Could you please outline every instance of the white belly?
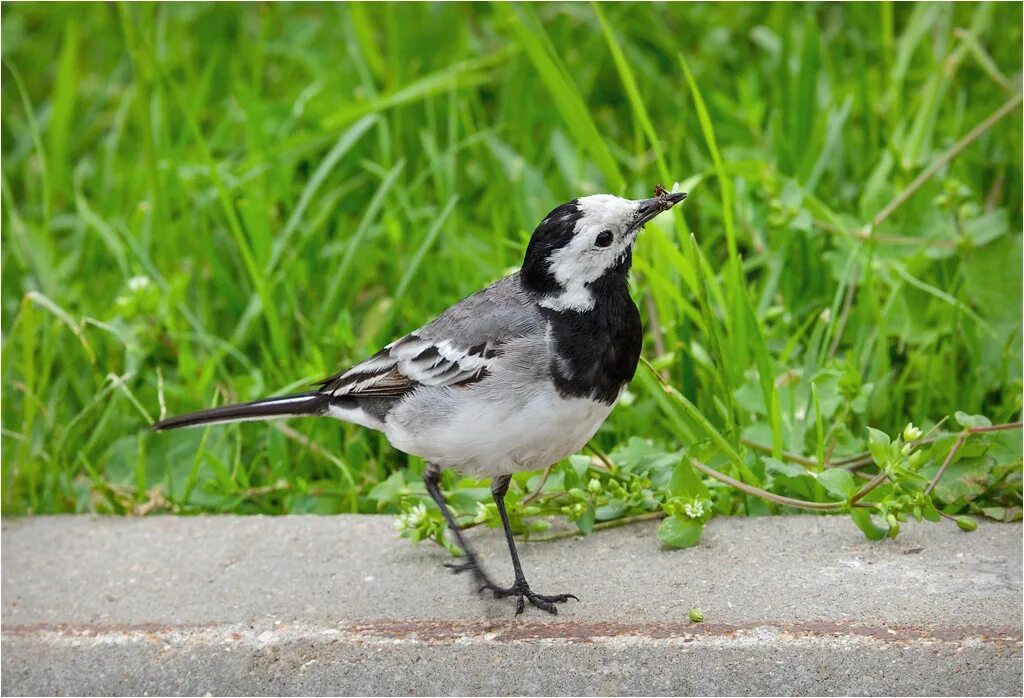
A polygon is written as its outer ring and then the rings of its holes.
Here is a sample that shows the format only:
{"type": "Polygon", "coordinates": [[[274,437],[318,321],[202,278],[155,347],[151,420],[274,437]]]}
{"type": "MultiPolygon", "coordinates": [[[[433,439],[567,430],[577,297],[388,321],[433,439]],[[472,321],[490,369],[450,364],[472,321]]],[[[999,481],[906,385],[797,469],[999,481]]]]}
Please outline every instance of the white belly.
{"type": "Polygon", "coordinates": [[[463,389],[457,398],[449,388],[419,391],[401,404],[388,416],[384,431],[393,446],[444,468],[454,468],[469,475],[482,477],[546,467],[580,450],[593,437],[614,406],[587,399],[563,399],[550,382],[541,382],[531,391],[476,391],[463,389]]]}

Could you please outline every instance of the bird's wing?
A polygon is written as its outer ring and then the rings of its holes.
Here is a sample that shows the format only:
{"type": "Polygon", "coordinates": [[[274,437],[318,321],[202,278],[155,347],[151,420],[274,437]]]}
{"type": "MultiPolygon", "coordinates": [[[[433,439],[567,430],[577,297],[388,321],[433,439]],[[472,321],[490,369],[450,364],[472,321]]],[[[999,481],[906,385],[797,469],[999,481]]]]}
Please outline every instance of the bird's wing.
{"type": "Polygon", "coordinates": [[[522,289],[517,275],[512,275],[457,303],[432,322],[390,344],[367,360],[321,382],[320,391],[338,397],[399,397],[422,386],[465,386],[483,379],[507,342],[539,329],[543,322],[533,301],[522,289]]]}
{"type": "Polygon", "coordinates": [[[398,397],[420,386],[454,386],[474,382],[485,377],[489,365],[498,352],[498,343],[483,342],[470,346],[459,345],[451,340],[431,341],[414,332],[398,340],[365,361],[338,375],[324,381],[321,385],[321,391],[335,396],[398,397]]]}

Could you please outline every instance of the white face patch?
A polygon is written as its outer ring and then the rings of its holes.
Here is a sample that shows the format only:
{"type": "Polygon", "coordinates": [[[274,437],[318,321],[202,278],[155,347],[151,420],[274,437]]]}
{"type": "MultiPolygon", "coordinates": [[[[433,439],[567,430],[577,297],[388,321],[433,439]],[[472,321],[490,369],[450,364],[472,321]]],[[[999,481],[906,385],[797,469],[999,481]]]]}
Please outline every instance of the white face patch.
{"type": "Polygon", "coordinates": [[[570,310],[583,312],[593,309],[594,299],[587,286],[602,277],[607,270],[621,262],[624,255],[628,254],[640,230],[627,231],[635,218],[638,206],[637,202],[611,195],[601,194],[579,198],[578,203],[581,214],[576,223],[572,240],[565,246],[554,251],[548,259],[549,270],[562,289],[561,293],[541,299],[540,305],[557,311],[570,310]],[[613,235],[610,245],[602,247],[597,244],[598,237],[607,231],[613,235]]]}

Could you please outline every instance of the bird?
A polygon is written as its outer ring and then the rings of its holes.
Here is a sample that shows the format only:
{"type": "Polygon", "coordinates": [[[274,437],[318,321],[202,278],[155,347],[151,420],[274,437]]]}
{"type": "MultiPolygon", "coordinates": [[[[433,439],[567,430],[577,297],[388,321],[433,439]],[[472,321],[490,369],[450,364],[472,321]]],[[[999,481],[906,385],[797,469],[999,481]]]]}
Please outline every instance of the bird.
{"type": "Polygon", "coordinates": [[[635,373],[644,337],[640,314],[629,293],[628,282],[634,245],[645,224],[687,197],[684,192],[669,192],[658,184],[653,198],[633,200],[605,193],[582,196],[553,208],[533,230],[520,269],[451,306],[432,321],[402,336],[362,362],[322,380],[312,390],[200,411],[164,419],[152,425],[157,431],[243,421],[321,415],[382,432],[394,448],[425,460],[423,478],[426,490],[441,511],[465,559],[446,565],[455,572],[470,572],[480,592],[490,591],[498,598],[515,597],[517,617],[528,603],[554,615],[557,605],[579,597],[570,593],[544,595],[533,592],[523,572],[504,501],[513,473],[549,467],[584,447],[609,415],[635,373]],[[488,478],[512,561],[514,582],[506,588],[490,578],[447,506],[438,482],[445,468],[478,478],[488,478]]]}

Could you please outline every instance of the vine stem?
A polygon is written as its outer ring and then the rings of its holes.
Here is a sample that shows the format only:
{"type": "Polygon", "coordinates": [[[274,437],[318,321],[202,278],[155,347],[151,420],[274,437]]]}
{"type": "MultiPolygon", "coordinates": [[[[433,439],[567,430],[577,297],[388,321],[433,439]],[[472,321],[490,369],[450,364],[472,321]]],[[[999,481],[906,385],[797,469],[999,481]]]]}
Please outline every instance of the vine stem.
{"type": "MultiPolygon", "coordinates": [[[[860,502],[861,499],[887,479],[888,475],[882,470],[872,478],[846,502],[811,502],[783,496],[742,482],[722,473],[691,457],[690,462],[698,471],[731,487],[776,504],[826,513],[838,513],[847,507],[875,509],[873,504],[860,502]]],[[[961,432],[935,477],[926,490],[926,494],[930,494],[967,438],[972,434],[1003,431],[1022,428],[1024,422],[1020,422],[968,428],[961,432]]],[[[665,512],[657,511],[599,523],[592,528],[596,531],[614,528],[641,522],[665,518],[665,512]]],[[[582,536],[582,530],[568,530],[545,536],[530,538],[530,542],[543,542],[582,536]]],[[[813,466],[817,464],[815,460],[786,452],[787,459],[813,466]]],[[[551,470],[549,466],[536,491],[524,500],[524,504],[536,499],[551,470]]],[[[855,467],[861,464],[856,461],[858,455],[831,465],[838,466],[855,467]]],[[[768,447],[746,439],[740,439],[745,445],[753,449],[767,451],[768,447]]],[[[938,437],[919,439],[918,446],[935,441],[938,437]]],[[[956,519],[939,511],[943,518],[956,519]]],[[[471,523],[461,528],[468,528],[477,524],[471,523]]],[[[656,371],[651,372],[659,377],[656,371]]]]}
{"type": "MultiPolygon", "coordinates": [[[[585,448],[587,450],[591,452],[601,463],[604,468],[610,471],[614,470],[614,464],[611,459],[592,443],[588,443],[585,448]]],[[[592,461],[591,463],[592,467],[594,465],[592,461]]]]}
{"type": "Polygon", "coordinates": [[[881,483],[887,478],[887,473],[883,470],[881,470],[855,494],[850,497],[850,504],[853,505],[881,483]]]}
{"type": "Polygon", "coordinates": [[[848,230],[819,219],[813,219],[812,223],[818,228],[830,234],[847,236],[856,240],[863,241],[871,240],[876,243],[947,249],[954,249],[958,243],[954,240],[936,239],[893,235],[871,234],[870,228],[857,230],[848,230]]]}
{"type": "Polygon", "coordinates": [[[838,512],[842,510],[846,503],[839,502],[810,502],[791,498],[776,494],[736,480],[705,465],[695,458],[690,457],[690,463],[701,472],[730,486],[757,497],[782,505],[808,509],[812,510],[838,512]]]}
{"type": "MultiPolygon", "coordinates": [[[[664,518],[668,515],[662,511],[657,511],[648,513],[631,516],[595,524],[593,528],[594,531],[615,528],[645,521],[656,520],[664,518]]],[[[576,537],[584,534],[579,529],[559,532],[545,536],[527,538],[526,542],[543,542],[576,537]]]]}
{"type": "MultiPolygon", "coordinates": [[[[782,456],[783,460],[797,463],[809,467],[818,467],[816,459],[804,456],[788,451],[783,451],[782,456]]],[[[773,451],[771,446],[759,443],[745,437],[740,437],[740,443],[754,450],[767,455],[771,455],[773,451]]]]}
{"type": "Polygon", "coordinates": [[[891,214],[905,203],[910,197],[945,165],[1012,111],[1021,104],[1023,96],[1019,92],[1009,100],[934,161],[924,170],[899,194],[874,216],[870,224],[868,235],[873,235],[882,222],[886,220],[891,214]]]}
{"type": "Polygon", "coordinates": [[[539,497],[548,479],[555,464],[551,464],[546,468],[541,479],[534,492],[530,494],[520,502],[523,507],[527,505],[539,497]]]}
{"type": "Polygon", "coordinates": [[[930,495],[941,479],[956,454],[966,441],[968,437],[974,434],[992,432],[1003,431],[1022,428],[1024,422],[1019,421],[1010,423],[997,425],[974,427],[970,427],[961,432],[931,482],[925,490],[925,494],[930,495]]]}

